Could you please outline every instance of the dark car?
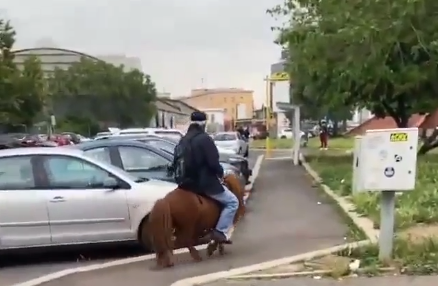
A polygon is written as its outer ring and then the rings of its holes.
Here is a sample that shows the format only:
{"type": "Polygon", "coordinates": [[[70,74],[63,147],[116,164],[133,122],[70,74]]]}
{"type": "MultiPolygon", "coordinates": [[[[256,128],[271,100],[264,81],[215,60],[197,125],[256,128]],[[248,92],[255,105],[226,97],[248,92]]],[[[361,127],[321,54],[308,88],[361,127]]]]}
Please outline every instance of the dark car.
{"type": "MultiPolygon", "coordinates": [[[[165,138],[157,136],[140,136],[110,136],[105,139],[112,140],[125,140],[129,139],[132,140],[136,140],[147,144],[159,149],[172,155],[173,157],[175,147],[179,140],[171,138],[165,138]]],[[[246,184],[249,184],[249,178],[253,172],[249,168],[248,160],[242,156],[233,154],[228,154],[220,153],[220,162],[229,164],[239,169],[242,175],[244,176],[246,184]]]]}
{"type": "MultiPolygon", "coordinates": [[[[67,148],[77,148],[84,151],[89,155],[95,158],[109,163],[123,169],[128,172],[133,173],[140,177],[163,180],[173,182],[174,180],[173,176],[169,171],[169,167],[173,160],[173,154],[164,151],[147,144],[134,140],[96,140],[68,146],[67,148]]],[[[240,178],[243,187],[244,183],[244,179],[237,168],[225,163],[221,163],[225,171],[233,173],[240,178]]]]}

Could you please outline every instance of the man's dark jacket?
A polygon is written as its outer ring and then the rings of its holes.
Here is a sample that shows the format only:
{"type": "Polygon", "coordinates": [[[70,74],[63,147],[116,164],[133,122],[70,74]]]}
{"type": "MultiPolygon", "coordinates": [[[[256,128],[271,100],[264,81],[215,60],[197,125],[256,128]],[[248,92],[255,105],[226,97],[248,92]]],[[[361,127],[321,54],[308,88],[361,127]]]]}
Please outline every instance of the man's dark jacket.
{"type": "Polygon", "coordinates": [[[204,131],[202,127],[196,124],[191,124],[185,136],[180,140],[191,139],[189,144],[191,144],[195,172],[192,175],[193,181],[195,182],[193,186],[189,186],[188,189],[199,194],[204,194],[209,195],[222,193],[224,190],[218,178],[224,177],[224,172],[219,160],[219,152],[211,137],[204,131]]]}

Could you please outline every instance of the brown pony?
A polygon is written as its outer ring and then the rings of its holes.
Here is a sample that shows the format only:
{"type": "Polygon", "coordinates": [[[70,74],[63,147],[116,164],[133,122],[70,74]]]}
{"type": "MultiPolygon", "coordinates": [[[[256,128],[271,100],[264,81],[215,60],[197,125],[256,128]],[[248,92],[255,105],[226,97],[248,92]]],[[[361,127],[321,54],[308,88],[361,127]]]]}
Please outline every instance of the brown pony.
{"type": "MultiPolygon", "coordinates": [[[[173,258],[173,249],[178,248],[187,247],[192,258],[196,261],[201,261],[202,259],[195,247],[201,237],[214,228],[219,218],[221,210],[221,205],[212,199],[178,188],[168,194],[162,199],[157,200],[149,215],[147,230],[149,235],[151,244],[156,254],[157,267],[170,267],[174,265],[173,258]]],[[[239,206],[234,221],[235,224],[244,214],[245,210],[243,198],[244,192],[238,179],[233,175],[227,175],[224,179],[225,184],[236,196],[239,202],[239,206]]],[[[221,254],[224,252],[223,246],[216,243],[211,243],[208,247],[207,255],[211,256],[218,246],[221,254]]]]}

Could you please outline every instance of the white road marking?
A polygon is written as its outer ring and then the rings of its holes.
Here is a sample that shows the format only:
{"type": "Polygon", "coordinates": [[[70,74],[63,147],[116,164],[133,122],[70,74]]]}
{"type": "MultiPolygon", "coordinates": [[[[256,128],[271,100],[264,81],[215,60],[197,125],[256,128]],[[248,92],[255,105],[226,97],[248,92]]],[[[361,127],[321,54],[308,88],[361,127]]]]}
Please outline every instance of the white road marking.
{"type": "MultiPolygon", "coordinates": [[[[49,274],[33,279],[29,280],[25,282],[14,284],[10,286],[35,286],[43,284],[48,282],[54,280],[73,274],[92,271],[97,270],[123,265],[139,262],[150,260],[155,258],[155,254],[149,254],[136,257],[130,258],[121,259],[109,262],[80,267],[72,268],[63,270],[49,274]]],[[[251,184],[249,184],[251,190],[255,181],[259,174],[261,166],[263,161],[264,155],[259,155],[255,163],[252,174],[251,179],[251,184]]],[[[174,251],[174,254],[181,254],[186,253],[189,251],[185,248],[174,251]]],[[[205,250],[208,244],[204,244],[196,247],[199,250],[205,250]]],[[[230,236],[234,233],[235,227],[230,232],[230,236]]],[[[250,195],[251,191],[247,194],[250,195]]]]}
{"type": "Polygon", "coordinates": [[[294,158],[290,156],[284,156],[282,157],[278,157],[266,158],[266,160],[290,160],[294,158]]]}

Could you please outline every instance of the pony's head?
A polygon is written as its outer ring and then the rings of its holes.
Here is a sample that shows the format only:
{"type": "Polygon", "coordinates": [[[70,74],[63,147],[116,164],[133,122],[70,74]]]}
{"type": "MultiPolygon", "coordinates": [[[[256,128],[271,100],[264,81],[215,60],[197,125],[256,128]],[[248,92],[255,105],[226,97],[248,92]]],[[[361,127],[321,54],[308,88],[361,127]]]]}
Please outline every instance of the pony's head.
{"type": "Polygon", "coordinates": [[[233,174],[229,174],[224,177],[224,183],[237,198],[239,202],[239,207],[237,211],[236,215],[234,219],[234,223],[237,223],[241,217],[243,217],[245,213],[245,209],[244,198],[245,191],[242,187],[238,178],[233,174]]]}

